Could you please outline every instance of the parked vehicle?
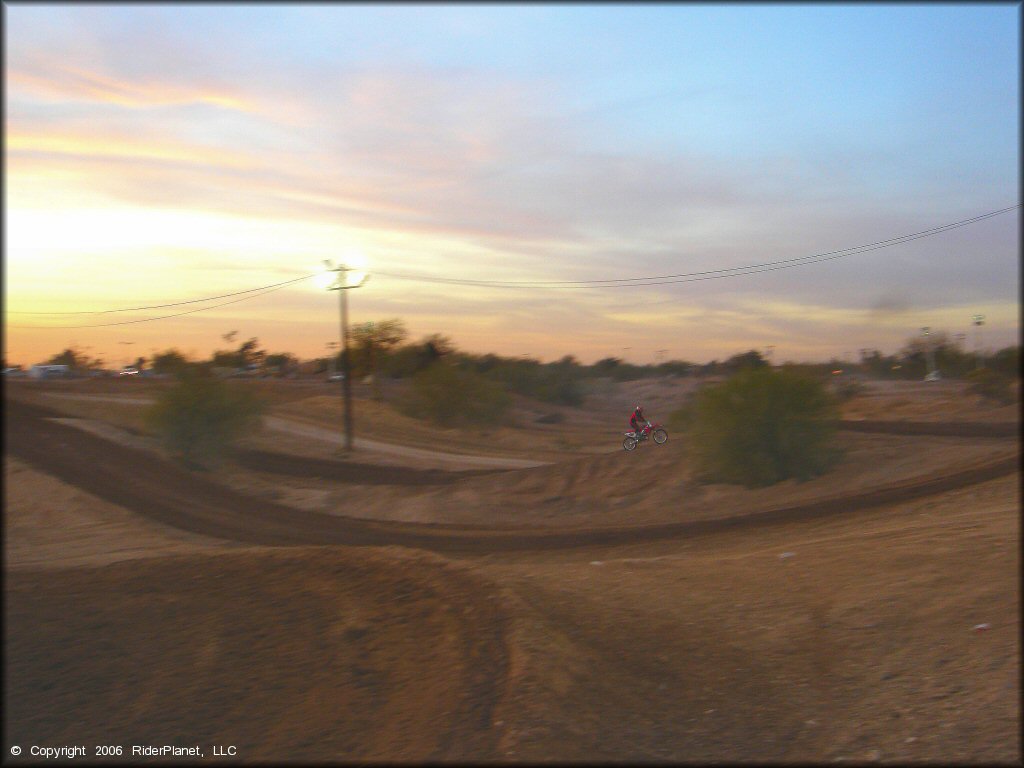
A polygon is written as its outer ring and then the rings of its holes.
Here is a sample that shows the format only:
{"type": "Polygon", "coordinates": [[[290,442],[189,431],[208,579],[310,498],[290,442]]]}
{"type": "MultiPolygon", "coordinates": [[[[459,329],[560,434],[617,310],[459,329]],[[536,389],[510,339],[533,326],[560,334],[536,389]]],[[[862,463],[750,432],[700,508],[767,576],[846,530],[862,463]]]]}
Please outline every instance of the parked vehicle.
{"type": "Polygon", "coordinates": [[[65,378],[71,378],[72,374],[70,366],[61,364],[45,364],[41,365],[33,365],[29,371],[29,377],[36,379],[65,378]]]}

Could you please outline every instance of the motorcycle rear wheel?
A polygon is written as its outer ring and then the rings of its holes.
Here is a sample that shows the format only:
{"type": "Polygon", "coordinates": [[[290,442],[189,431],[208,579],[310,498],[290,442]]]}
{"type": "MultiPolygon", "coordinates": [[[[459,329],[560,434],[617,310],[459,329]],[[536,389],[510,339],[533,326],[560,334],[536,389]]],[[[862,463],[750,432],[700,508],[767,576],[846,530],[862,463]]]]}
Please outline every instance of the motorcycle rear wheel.
{"type": "Polygon", "coordinates": [[[627,437],[623,441],[623,447],[627,452],[632,451],[637,447],[637,439],[633,437],[627,437]]]}

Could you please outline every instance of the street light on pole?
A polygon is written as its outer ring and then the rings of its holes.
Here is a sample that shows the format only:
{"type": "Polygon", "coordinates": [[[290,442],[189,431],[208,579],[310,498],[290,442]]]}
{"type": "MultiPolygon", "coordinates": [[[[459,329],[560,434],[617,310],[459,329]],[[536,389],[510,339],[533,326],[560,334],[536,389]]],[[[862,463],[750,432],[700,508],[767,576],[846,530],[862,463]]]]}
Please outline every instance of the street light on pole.
{"type": "Polygon", "coordinates": [[[341,343],[337,341],[331,341],[326,343],[326,346],[329,351],[328,364],[328,381],[334,381],[336,358],[337,356],[334,351],[341,343]]]}
{"type": "Polygon", "coordinates": [[[353,446],[353,431],[351,385],[351,371],[348,344],[348,323],[347,290],[362,286],[368,278],[368,274],[343,264],[334,265],[326,259],[324,263],[327,272],[336,272],[336,277],[334,283],[328,286],[328,290],[335,290],[339,291],[340,309],[340,330],[342,351],[344,415],[345,451],[351,451],[353,446]],[[353,280],[349,278],[349,272],[353,273],[353,280]]]}

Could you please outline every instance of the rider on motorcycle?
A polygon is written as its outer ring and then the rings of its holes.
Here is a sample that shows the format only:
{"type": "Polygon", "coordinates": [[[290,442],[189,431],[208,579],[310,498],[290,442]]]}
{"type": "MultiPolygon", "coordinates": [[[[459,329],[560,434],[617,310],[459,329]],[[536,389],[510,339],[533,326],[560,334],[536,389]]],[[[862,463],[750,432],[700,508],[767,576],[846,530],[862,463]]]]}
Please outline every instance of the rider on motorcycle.
{"type": "Polygon", "coordinates": [[[637,405],[630,418],[630,423],[635,432],[637,440],[641,440],[641,433],[642,425],[646,426],[651,423],[644,416],[641,405],[637,405]]]}

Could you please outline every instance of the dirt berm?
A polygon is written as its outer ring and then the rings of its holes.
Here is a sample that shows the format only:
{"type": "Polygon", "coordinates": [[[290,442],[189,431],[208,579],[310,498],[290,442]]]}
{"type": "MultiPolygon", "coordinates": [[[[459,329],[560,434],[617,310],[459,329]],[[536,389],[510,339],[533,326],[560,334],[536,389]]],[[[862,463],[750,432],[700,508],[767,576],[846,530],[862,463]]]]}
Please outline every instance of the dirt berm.
{"type": "Polygon", "coordinates": [[[689,536],[751,524],[790,521],[828,516],[907,500],[993,479],[1017,471],[1020,458],[1015,445],[1000,457],[967,465],[959,471],[915,478],[860,492],[791,505],[756,510],[719,519],[692,520],[654,525],[587,527],[552,529],[409,523],[368,520],[310,512],[239,493],[171,463],[50,420],[56,414],[43,407],[9,400],[4,423],[8,451],[45,472],[108,501],[179,529],[224,539],[275,546],[293,546],[333,544],[382,546],[391,544],[444,552],[485,552],[556,549],[689,536]],[[83,457],[102,457],[102,461],[83,461],[83,457]]]}

